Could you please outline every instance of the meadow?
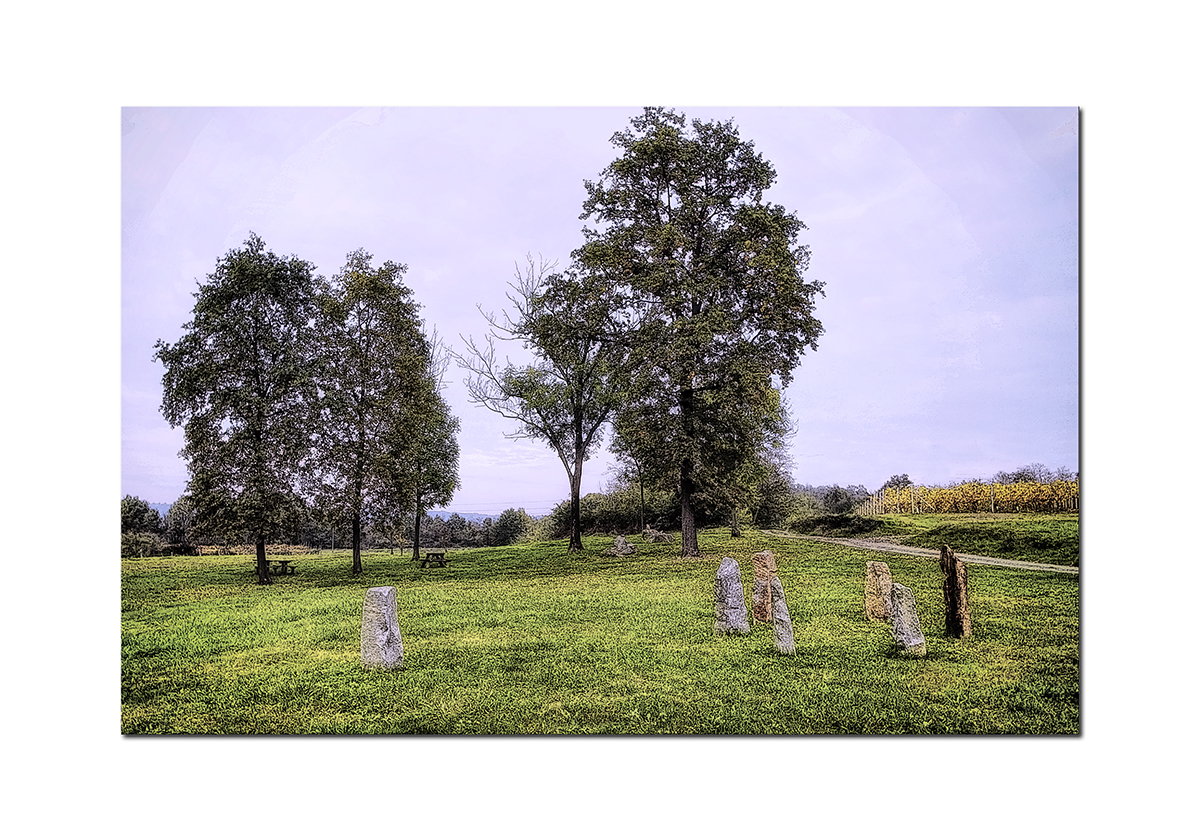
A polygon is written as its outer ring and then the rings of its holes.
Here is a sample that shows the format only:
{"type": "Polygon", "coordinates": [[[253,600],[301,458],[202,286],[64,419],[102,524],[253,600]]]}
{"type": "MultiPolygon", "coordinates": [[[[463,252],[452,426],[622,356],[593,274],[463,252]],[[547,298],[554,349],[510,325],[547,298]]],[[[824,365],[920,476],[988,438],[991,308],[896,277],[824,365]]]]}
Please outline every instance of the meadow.
{"type": "Polygon", "coordinates": [[[679,558],[677,545],[649,545],[632,536],[639,553],[624,559],[603,554],[612,538],[586,537],[584,556],[568,556],[565,541],[450,551],[450,567],[421,569],[405,553],[367,552],[362,576],[353,577],[347,552],[297,557],[300,572],[265,587],[255,584],[250,556],[169,557],[122,561],[121,732],[127,734],[869,734],[1002,734],[1067,735],[1080,733],[1080,587],[1078,576],[973,565],[969,567],[973,635],[963,640],[945,638],[939,566],[929,560],[746,532],[739,540],[717,530],[701,532],[701,558],[679,558]],[[758,624],[749,636],[714,636],[713,580],[723,555],[740,561],[747,598],[752,586],[751,554],[764,548],[774,551],[795,631],[796,655],[777,654],[769,626],[758,624]],[[913,588],[929,654],[921,660],[895,657],[889,627],[865,619],[863,583],[866,560],[886,560],[896,581],[913,588]],[[368,586],[396,586],[405,655],[404,668],[385,673],[360,668],[359,636],[363,597],[368,586]]]}

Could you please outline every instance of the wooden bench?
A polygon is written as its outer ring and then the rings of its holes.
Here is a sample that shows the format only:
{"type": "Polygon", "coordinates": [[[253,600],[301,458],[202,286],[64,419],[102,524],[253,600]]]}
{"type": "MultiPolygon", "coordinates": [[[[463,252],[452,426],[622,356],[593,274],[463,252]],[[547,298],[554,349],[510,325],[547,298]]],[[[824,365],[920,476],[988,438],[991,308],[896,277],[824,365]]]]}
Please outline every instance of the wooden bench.
{"type": "Polygon", "coordinates": [[[445,567],[448,562],[445,549],[427,549],[421,555],[421,568],[425,568],[432,563],[436,563],[439,567],[445,567]]]}

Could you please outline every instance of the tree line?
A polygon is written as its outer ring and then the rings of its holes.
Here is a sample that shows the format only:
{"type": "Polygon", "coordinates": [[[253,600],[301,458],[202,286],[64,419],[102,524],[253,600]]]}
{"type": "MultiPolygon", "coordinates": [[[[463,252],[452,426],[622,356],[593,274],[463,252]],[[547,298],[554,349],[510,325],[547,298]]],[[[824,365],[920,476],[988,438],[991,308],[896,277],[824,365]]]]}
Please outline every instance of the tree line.
{"type": "MultiPolygon", "coordinates": [[[[196,520],[194,502],[186,495],[179,498],[163,516],[147,502],[135,496],[126,495],[122,500],[121,533],[121,553],[123,557],[196,554],[202,546],[221,547],[252,544],[252,533],[226,530],[207,530],[196,520]]],[[[480,521],[469,521],[457,513],[447,516],[422,514],[420,529],[422,544],[428,547],[465,548],[507,546],[529,536],[535,520],[521,508],[509,508],[495,518],[487,517],[480,521]]],[[[284,525],[272,535],[291,545],[313,549],[352,549],[352,531],[347,522],[328,516],[298,498],[299,506],[279,518],[284,525]]],[[[387,520],[369,518],[360,529],[360,549],[402,549],[412,545],[411,536],[417,532],[415,512],[404,512],[390,528],[387,520]]]]}
{"type": "Polygon", "coordinates": [[[414,554],[419,543],[423,507],[447,503],[457,487],[458,426],[439,390],[450,357],[466,370],[470,400],[518,423],[511,436],[542,440],[559,456],[569,482],[569,551],[582,550],[580,488],[584,462],[601,447],[606,429],[627,483],[636,480],[643,509],[645,491],[669,494],[677,509],[683,556],[698,556],[698,527],[721,518],[737,533],[743,519],[786,474],[785,440],[791,432],[783,393],[806,350],[815,350],[824,328],[812,313],[824,284],[805,278],[811,252],[798,238],[805,225],[795,214],[763,198],[777,173],[730,122],[691,120],[667,108],[648,108],[610,139],[620,154],[585,189],[583,240],[565,268],[529,259],[511,287],[512,313],[483,313],[490,329],[482,343],[464,337],[465,351],[456,354],[423,332],[411,291],[401,283],[407,267],[353,251],[342,271],[326,282],[304,259],[274,256],[256,234],[223,258],[196,294],[193,318],[176,344],[156,343],[156,358],[164,364],[162,416],[184,429],[190,498],[198,526],[211,532],[248,534],[256,548],[259,582],[270,583],[264,543],[296,526],[294,512],[306,508],[350,523],[354,573],[360,572],[363,528],[397,528],[410,510],[414,554]],[[499,361],[496,341],[519,342],[537,357],[529,366],[499,361]]]}

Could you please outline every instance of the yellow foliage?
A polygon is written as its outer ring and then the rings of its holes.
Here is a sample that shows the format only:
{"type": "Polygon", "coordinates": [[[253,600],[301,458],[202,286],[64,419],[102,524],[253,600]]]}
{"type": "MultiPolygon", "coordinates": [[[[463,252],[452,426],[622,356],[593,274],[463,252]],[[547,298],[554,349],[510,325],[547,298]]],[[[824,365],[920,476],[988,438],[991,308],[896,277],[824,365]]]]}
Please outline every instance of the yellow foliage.
{"type": "MultiPolygon", "coordinates": [[[[966,513],[989,512],[1031,512],[1046,513],[1079,509],[1079,481],[1054,481],[1049,483],[1027,482],[1008,484],[988,484],[972,482],[948,488],[914,486],[902,489],[888,487],[874,497],[883,506],[874,510],[879,513],[966,513]]],[[[864,507],[869,509],[872,503],[868,501],[864,507]]]]}

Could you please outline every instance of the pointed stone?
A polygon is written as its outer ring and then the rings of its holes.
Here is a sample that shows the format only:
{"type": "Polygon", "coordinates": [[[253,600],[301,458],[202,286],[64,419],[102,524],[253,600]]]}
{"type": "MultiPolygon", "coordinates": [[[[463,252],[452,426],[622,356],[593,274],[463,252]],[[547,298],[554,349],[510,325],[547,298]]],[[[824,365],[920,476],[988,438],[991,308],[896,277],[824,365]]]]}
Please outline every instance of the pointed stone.
{"type": "Polygon", "coordinates": [[[971,634],[971,624],[966,566],[956,558],[949,546],[942,545],[940,555],[940,564],[943,574],[943,596],[945,608],[945,624],[947,636],[954,638],[965,638],[971,634]]]}
{"type": "Polygon", "coordinates": [[[775,647],[780,653],[789,654],[795,654],[794,632],[781,582],[778,576],[772,575],[769,584],[775,647]]]}
{"type": "Polygon", "coordinates": [[[890,610],[892,579],[889,566],[884,562],[876,561],[867,561],[866,566],[865,593],[865,612],[868,619],[874,621],[890,621],[891,617],[890,610]]]}
{"type": "Polygon", "coordinates": [[[398,626],[396,588],[391,586],[368,588],[364,601],[360,640],[360,651],[362,667],[369,670],[394,670],[402,667],[404,654],[402,641],[398,626]]]}
{"type": "Polygon", "coordinates": [[[915,604],[915,598],[911,589],[901,584],[893,582],[890,608],[892,633],[900,655],[904,657],[924,657],[927,651],[925,638],[922,632],[915,604]]]}
{"type": "Polygon", "coordinates": [[[717,572],[714,588],[714,596],[716,612],[716,618],[713,631],[718,634],[749,634],[750,628],[746,608],[744,593],[739,564],[732,558],[725,556],[717,572]]]}

